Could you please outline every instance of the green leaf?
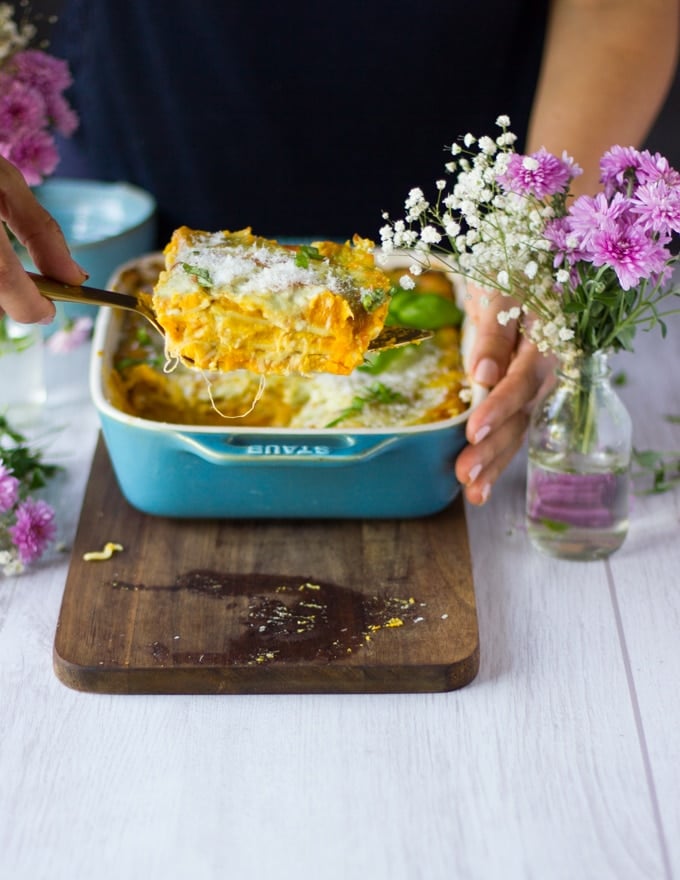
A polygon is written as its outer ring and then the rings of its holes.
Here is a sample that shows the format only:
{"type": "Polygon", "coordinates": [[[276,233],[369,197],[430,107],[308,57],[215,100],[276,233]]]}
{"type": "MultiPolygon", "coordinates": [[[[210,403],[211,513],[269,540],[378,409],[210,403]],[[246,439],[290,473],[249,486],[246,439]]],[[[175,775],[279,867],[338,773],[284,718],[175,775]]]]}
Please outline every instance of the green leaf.
{"type": "Polygon", "coordinates": [[[390,303],[390,307],[386,323],[390,325],[397,325],[426,330],[435,330],[448,326],[460,326],[463,318],[463,311],[452,301],[436,294],[411,292],[395,287],[390,303]]]}
{"type": "Polygon", "coordinates": [[[188,273],[195,276],[202,287],[209,288],[213,288],[213,281],[210,274],[206,269],[187,263],[181,263],[183,270],[188,273]]]}
{"type": "Polygon", "coordinates": [[[302,244],[299,248],[295,257],[295,265],[301,268],[308,268],[311,260],[319,261],[323,260],[323,257],[316,246],[302,244]]]}

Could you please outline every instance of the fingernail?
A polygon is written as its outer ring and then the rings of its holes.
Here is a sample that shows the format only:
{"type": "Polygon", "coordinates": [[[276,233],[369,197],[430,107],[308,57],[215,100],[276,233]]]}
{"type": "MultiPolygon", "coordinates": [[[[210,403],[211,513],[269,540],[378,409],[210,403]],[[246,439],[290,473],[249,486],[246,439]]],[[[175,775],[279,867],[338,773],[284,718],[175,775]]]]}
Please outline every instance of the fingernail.
{"type": "Polygon", "coordinates": [[[477,365],[474,372],[474,378],[476,382],[486,386],[493,386],[499,381],[499,369],[497,363],[490,358],[483,358],[477,365]]]}
{"type": "Polygon", "coordinates": [[[473,440],[473,444],[476,444],[480,442],[490,433],[491,429],[490,425],[484,425],[478,430],[474,436],[473,440]]]}
{"type": "Polygon", "coordinates": [[[42,318],[37,322],[41,325],[49,325],[53,322],[55,315],[53,314],[42,318]]]}
{"type": "Polygon", "coordinates": [[[488,483],[484,485],[481,493],[481,497],[482,503],[485,503],[488,499],[490,495],[491,491],[491,485],[488,483]]]}
{"type": "Polygon", "coordinates": [[[482,465],[478,463],[471,468],[468,474],[468,484],[473,483],[479,475],[482,469],[482,465]]]}

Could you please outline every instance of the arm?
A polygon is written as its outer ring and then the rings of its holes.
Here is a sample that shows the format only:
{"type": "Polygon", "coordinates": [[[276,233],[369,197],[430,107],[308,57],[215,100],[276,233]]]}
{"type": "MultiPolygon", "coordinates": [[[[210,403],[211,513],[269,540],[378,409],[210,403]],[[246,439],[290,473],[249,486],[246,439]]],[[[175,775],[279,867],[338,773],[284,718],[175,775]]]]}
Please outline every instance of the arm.
{"type": "MultiPolygon", "coordinates": [[[[585,170],[575,181],[574,192],[594,192],[598,188],[599,158],[613,144],[640,146],[660,110],[671,83],[677,62],[680,3],[674,0],[553,0],[543,59],[527,140],[527,153],[544,146],[559,156],[565,149],[585,170]]],[[[473,298],[472,313],[478,333],[468,367],[477,380],[492,388],[488,398],[471,414],[467,427],[468,446],[459,455],[455,469],[470,502],[478,504],[486,500],[495,481],[522,444],[531,404],[552,371],[551,360],[541,355],[511,326],[501,327],[496,320],[497,308],[478,309],[473,298]]]]}
{"type": "MultiPolygon", "coordinates": [[[[88,276],[72,259],[58,224],[38,203],[18,170],[10,163],[0,157],[0,217],[28,249],[36,266],[42,273],[71,284],[81,284],[88,276]]],[[[26,323],[36,322],[49,323],[54,317],[54,305],[41,296],[23,269],[3,226],[0,222],[0,316],[5,312],[18,321],[26,323]]]]}

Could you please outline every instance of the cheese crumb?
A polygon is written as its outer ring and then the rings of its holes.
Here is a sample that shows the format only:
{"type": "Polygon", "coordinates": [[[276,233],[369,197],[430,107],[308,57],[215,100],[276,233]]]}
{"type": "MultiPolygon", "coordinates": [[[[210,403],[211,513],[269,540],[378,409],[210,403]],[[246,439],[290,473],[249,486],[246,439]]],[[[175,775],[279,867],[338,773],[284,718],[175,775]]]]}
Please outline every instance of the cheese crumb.
{"type": "Polygon", "coordinates": [[[112,558],[114,552],[121,551],[124,549],[122,545],[114,542],[107,542],[101,551],[94,551],[86,552],[82,557],[84,561],[103,561],[112,558]]]}

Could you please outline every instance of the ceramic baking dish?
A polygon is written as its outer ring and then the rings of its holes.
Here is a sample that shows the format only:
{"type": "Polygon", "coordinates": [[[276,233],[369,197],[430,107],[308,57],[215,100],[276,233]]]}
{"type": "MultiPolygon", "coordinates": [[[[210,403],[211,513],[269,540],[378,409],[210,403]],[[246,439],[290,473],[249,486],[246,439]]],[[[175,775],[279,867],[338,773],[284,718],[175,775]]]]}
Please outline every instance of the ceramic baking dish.
{"type": "MultiPolygon", "coordinates": [[[[313,429],[238,427],[188,426],[148,420],[126,414],[112,405],[107,397],[106,382],[121,327],[122,312],[103,308],[96,319],[89,382],[113,468],[123,495],[133,507],[153,515],[177,518],[407,518],[424,516],[444,509],[457,495],[460,487],[454,473],[455,458],[465,444],[465,423],[470,410],[452,419],[415,426],[393,428],[313,429]]],[[[483,389],[473,386],[471,409],[483,397],[483,389]]],[[[470,345],[470,329],[464,333],[464,347],[470,345]]]]}

